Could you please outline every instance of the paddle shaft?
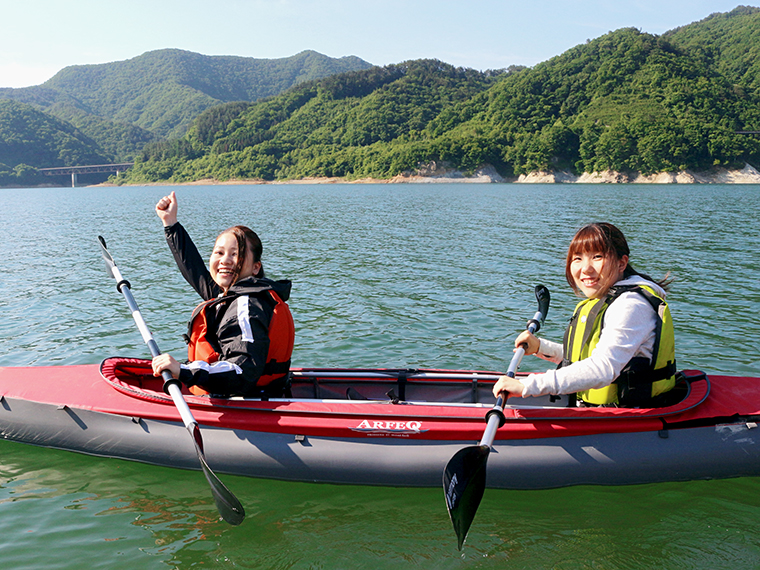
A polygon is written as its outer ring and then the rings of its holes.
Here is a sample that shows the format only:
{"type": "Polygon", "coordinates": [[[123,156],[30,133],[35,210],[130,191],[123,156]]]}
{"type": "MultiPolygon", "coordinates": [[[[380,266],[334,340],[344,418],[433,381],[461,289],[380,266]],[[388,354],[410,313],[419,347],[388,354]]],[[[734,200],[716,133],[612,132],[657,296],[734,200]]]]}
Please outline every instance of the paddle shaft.
{"type": "MultiPolygon", "coordinates": [[[[179,413],[185,427],[191,435],[201,468],[210,486],[216,506],[223,519],[230,524],[237,525],[243,521],[245,516],[244,508],[240,502],[219,479],[213,472],[206,461],[202,437],[199,426],[182,394],[180,381],[173,378],[169,370],[163,370],[164,388],[170,395],[179,413]]],[[[99,236],[102,254],[111,275],[117,281],[117,289],[124,297],[144,341],[154,358],[161,353],[131,293],[131,287],[128,281],[123,278],[110,253],[107,249],[104,239],[99,236]]]]}
{"type": "MultiPolygon", "coordinates": [[[[142,315],[131,292],[131,286],[122,276],[117,266],[113,264],[110,268],[117,283],[117,288],[124,297],[134,320],[143,339],[153,357],[159,356],[161,352],[142,315]]],[[[163,370],[164,388],[172,398],[186,428],[192,432],[193,424],[198,425],[181,393],[180,382],[172,377],[168,370],[163,370]]]]}
{"type": "MultiPolygon", "coordinates": [[[[479,445],[490,447],[494,441],[496,432],[501,425],[503,425],[504,419],[503,411],[508,395],[506,392],[501,392],[498,397],[495,405],[488,415],[487,425],[479,445]]],[[[506,375],[511,378],[515,377],[516,372],[525,353],[526,344],[523,344],[516,349],[509,366],[506,375]]],[[[527,330],[532,334],[536,332],[540,327],[540,323],[544,317],[540,309],[528,323],[527,330]]]]}

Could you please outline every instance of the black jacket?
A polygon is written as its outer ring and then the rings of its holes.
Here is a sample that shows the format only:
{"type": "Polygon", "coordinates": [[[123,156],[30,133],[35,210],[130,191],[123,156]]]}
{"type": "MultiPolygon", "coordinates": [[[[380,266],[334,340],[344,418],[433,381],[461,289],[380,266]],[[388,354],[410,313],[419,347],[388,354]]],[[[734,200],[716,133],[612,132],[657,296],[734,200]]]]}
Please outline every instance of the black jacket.
{"type": "Polygon", "coordinates": [[[223,297],[221,288],[214,282],[196,247],[182,225],[178,223],[165,228],[166,239],[182,274],[205,302],[217,298],[206,310],[208,321],[208,340],[220,355],[218,362],[211,364],[201,361],[189,362],[181,366],[180,381],[189,386],[197,385],[216,395],[231,395],[254,396],[259,394],[255,384],[263,372],[269,347],[268,331],[275,303],[268,291],[273,290],[284,301],[288,300],[292,283],[287,280],[275,281],[265,278],[248,278],[235,283],[223,297]]]}

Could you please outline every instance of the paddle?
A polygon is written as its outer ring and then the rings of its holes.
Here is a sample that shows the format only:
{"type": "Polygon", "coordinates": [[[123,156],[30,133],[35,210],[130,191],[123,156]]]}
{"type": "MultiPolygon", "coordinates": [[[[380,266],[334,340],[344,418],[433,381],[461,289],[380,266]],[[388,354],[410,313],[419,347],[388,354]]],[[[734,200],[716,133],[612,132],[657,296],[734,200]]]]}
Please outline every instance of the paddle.
{"type": "MultiPolygon", "coordinates": [[[[192,437],[200,464],[206,478],[211,487],[212,494],[218,510],[222,518],[231,525],[238,525],[244,520],[245,514],[242,504],[238,500],[219,479],[213,472],[206,461],[203,448],[203,442],[199,427],[181,392],[180,382],[172,377],[169,371],[165,370],[161,373],[164,379],[164,388],[171,396],[186,428],[192,437]]],[[[145,322],[131,293],[131,284],[123,278],[106,246],[104,238],[98,235],[103,257],[109,273],[117,281],[117,290],[123,294],[137,326],[153,357],[160,355],[161,353],[145,322]]]]}
{"type": "MultiPolygon", "coordinates": [[[[498,396],[495,406],[486,414],[487,426],[479,445],[466,447],[456,453],[447,464],[443,474],[443,485],[447,507],[458,541],[458,549],[461,550],[483,495],[486,484],[486,464],[497,429],[505,423],[503,408],[508,395],[503,392],[498,396]]],[[[535,315],[527,324],[527,330],[534,334],[539,330],[548,312],[550,297],[548,289],[542,285],[537,285],[535,291],[539,307],[535,315]]],[[[525,351],[525,345],[521,345],[515,352],[506,375],[513,378],[525,351]]]]}

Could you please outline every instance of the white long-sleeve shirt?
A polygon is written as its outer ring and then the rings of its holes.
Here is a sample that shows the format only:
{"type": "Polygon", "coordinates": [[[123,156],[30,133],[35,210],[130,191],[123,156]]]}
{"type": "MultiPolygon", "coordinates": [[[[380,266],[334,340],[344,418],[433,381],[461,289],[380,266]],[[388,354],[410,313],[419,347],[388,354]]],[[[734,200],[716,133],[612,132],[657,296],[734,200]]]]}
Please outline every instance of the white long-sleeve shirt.
{"type": "MultiPolygon", "coordinates": [[[[651,359],[655,339],[656,315],[651,305],[641,294],[634,292],[624,292],[606,310],[603,316],[604,324],[598,343],[589,357],[556,370],[550,370],[544,373],[535,373],[520,379],[524,386],[522,397],[531,396],[569,394],[585,390],[601,388],[610,385],[620,374],[624,366],[634,357],[641,356],[651,359]]],[[[537,356],[555,363],[562,362],[564,345],[540,338],[540,347],[537,356]]],[[[657,285],[635,275],[615,283],[616,286],[647,285],[664,298],[665,291],[657,285]]]]}

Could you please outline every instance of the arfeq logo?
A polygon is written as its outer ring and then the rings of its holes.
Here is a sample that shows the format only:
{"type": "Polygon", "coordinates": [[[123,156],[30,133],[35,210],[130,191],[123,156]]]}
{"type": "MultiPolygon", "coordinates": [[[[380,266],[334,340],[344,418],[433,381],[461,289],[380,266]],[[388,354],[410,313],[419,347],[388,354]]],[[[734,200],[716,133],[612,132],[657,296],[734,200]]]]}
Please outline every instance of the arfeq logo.
{"type": "Polygon", "coordinates": [[[408,437],[409,435],[422,433],[429,430],[422,429],[422,422],[418,421],[395,421],[389,420],[385,421],[369,420],[361,420],[359,426],[349,429],[371,436],[383,436],[408,437]]]}

